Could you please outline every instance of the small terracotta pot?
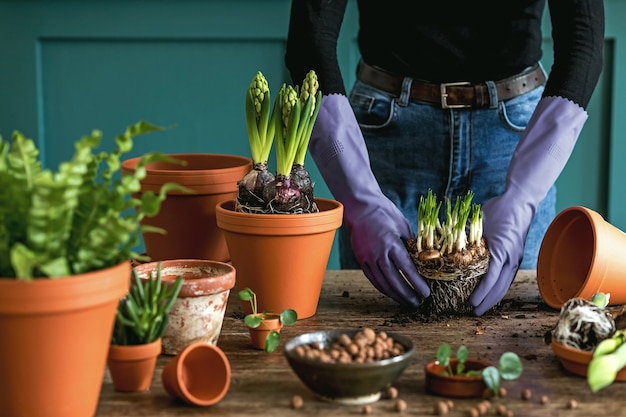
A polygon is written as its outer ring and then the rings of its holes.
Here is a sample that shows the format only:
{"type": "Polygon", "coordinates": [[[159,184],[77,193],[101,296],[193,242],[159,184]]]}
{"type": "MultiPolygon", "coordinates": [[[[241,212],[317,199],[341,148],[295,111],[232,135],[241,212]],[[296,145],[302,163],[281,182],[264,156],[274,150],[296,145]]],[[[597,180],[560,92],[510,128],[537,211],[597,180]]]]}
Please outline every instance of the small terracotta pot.
{"type": "Polygon", "coordinates": [[[266,339],[270,332],[274,330],[280,333],[283,326],[278,315],[274,315],[264,314],[265,318],[257,328],[248,327],[251,339],[252,345],[255,349],[265,350],[266,339]]]}
{"type": "Polygon", "coordinates": [[[117,392],[139,392],[148,390],[150,388],[156,364],[156,360],[161,352],[161,339],[158,339],[151,343],[139,345],[110,345],[107,362],[114,388],[117,392]]]}
{"type": "MultiPolygon", "coordinates": [[[[448,376],[441,373],[448,369],[440,365],[438,361],[432,361],[425,366],[426,380],[426,389],[430,392],[441,396],[457,398],[471,398],[482,397],[487,387],[483,380],[482,376],[460,376],[456,375],[448,376]]],[[[466,370],[481,370],[491,365],[491,364],[483,360],[470,358],[465,362],[466,370]]],[[[450,362],[453,370],[455,370],[458,363],[457,358],[451,358],[450,362]]]]}
{"type": "MultiPolygon", "coordinates": [[[[318,198],[316,203],[320,211],[316,213],[298,214],[265,214],[236,212],[234,208],[234,200],[219,203],[216,209],[217,225],[223,230],[232,260],[232,263],[237,270],[237,286],[242,289],[248,287],[257,294],[258,302],[258,310],[279,312],[289,308],[296,310],[299,319],[309,318],[315,314],[324,277],[336,230],[342,223],[343,205],[337,201],[318,198]]],[[[252,313],[248,302],[242,302],[245,314],[252,313]]]]}
{"type": "MultiPolygon", "coordinates": [[[[581,376],[586,377],[589,364],[591,362],[593,353],[591,352],[572,348],[559,343],[553,339],[551,342],[551,347],[554,353],[557,357],[564,368],[571,373],[581,376]]],[[[615,381],[626,381],[626,367],[618,372],[615,381]]]]}
{"type": "MultiPolygon", "coordinates": [[[[248,158],[240,156],[219,154],[173,154],[167,155],[187,162],[186,166],[161,161],[146,165],[146,176],[141,182],[141,192],[151,191],[158,193],[164,183],[173,182],[193,190],[194,194],[184,193],[180,191],[170,191],[156,216],[144,218],[140,224],[154,226],[167,230],[166,234],[150,232],[142,234],[147,255],[154,261],[170,259],[207,259],[228,262],[230,258],[222,231],[217,227],[215,217],[215,206],[219,202],[236,198],[238,189],[237,183],[252,169],[252,161],[248,158]]],[[[122,161],[122,173],[134,173],[140,157],[122,161]]]]}
{"type": "MultiPolygon", "coordinates": [[[[163,353],[169,355],[175,355],[189,344],[197,342],[216,344],[220,334],[230,291],[234,287],[236,279],[236,272],[234,267],[230,264],[209,260],[187,259],[161,261],[161,273],[163,282],[175,280],[177,276],[182,276],[183,284],[180,292],[169,313],[169,322],[163,337],[163,353]]],[[[159,261],[137,265],[135,269],[140,278],[147,279],[151,272],[154,276],[158,270],[159,261]]]]}
{"type": "Polygon", "coordinates": [[[610,293],[610,305],[626,304],[626,234],[606,221],[601,215],[590,209],[579,206],[572,206],[559,213],[547,229],[539,251],[537,267],[537,280],[540,293],[545,302],[550,306],[558,309],[571,298],[578,297],[589,299],[597,292],[610,293]]]}
{"type": "Polygon", "coordinates": [[[192,405],[207,406],[217,403],[225,396],[229,388],[231,379],[231,369],[229,360],[219,347],[206,343],[193,343],[184,348],[180,353],[165,365],[162,374],[162,382],[165,389],[172,396],[192,405]]]}

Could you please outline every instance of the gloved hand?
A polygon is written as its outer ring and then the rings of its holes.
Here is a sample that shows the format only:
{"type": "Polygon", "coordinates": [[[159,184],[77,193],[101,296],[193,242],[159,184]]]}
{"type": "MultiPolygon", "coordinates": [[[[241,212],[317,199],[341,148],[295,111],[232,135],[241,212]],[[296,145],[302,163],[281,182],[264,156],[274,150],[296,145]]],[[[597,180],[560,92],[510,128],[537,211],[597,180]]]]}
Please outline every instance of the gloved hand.
{"type": "Polygon", "coordinates": [[[580,132],[587,118],[587,112],[576,103],[561,97],[547,97],[540,100],[529,122],[512,158],[507,175],[505,192],[500,196],[491,199],[483,205],[484,219],[484,234],[491,256],[488,272],[477,286],[470,298],[470,302],[474,307],[474,314],[481,315],[500,301],[508,290],[518,270],[523,256],[525,240],[538,205],[543,199],[562,171],[572,152],[580,132]]]}
{"type": "Polygon", "coordinates": [[[404,240],[413,236],[409,223],[400,211],[382,192],[370,168],[369,159],[363,137],[351,107],[346,96],[339,94],[331,94],[323,97],[321,107],[309,143],[309,150],[318,168],[334,197],[344,205],[344,217],[355,255],[363,271],[374,287],[404,306],[416,308],[420,303],[422,298],[430,295],[429,287],[419,274],[404,244],[404,240]]]}

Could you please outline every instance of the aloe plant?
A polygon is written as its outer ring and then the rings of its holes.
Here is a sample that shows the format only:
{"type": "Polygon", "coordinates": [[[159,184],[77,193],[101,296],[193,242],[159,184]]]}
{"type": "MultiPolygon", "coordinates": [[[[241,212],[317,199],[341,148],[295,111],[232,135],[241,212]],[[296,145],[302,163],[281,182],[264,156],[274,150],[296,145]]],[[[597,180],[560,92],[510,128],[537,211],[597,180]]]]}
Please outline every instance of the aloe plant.
{"type": "Polygon", "coordinates": [[[189,190],[172,182],[164,185],[158,194],[151,192],[142,193],[141,200],[131,196],[140,190],[140,182],[146,175],[145,165],[156,161],[183,162],[159,153],[151,153],[143,156],[134,173],[118,177],[121,156],[131,151],[134,137],[162,129],[143,120],[130,126],[115,139],[116,147],[112,152],[97,151],[103,135],[97,130],[75,142],[75,153],[71,159],[60,164],[57,170],[43,169],[35,142],[16,130],[10,142],[0,138],[0,276],[26,280],[45,277],[56,278],[102,269],[132,258],[142,258],[133,250],[139,243],[143,231],[164,232],[160,229],[139,224],[145,216],[155,216],[170,189],[189,190]]]}
{"type": "Polygon", "coordinates": [[[132,345],[152,343],[163,335],[168,325],[169,313],[182,288],[183,280],[182,276],[177,276],[174,282],[165,284],[162,280],[161,269],[161,263],[159,262],[155,276],[151,271],[147,279],[141,280],[133,268],[132,273],[133,278],[131,287],[128,293],[119,303],[112,336],[111,343],[117,345],[132,345]]]}

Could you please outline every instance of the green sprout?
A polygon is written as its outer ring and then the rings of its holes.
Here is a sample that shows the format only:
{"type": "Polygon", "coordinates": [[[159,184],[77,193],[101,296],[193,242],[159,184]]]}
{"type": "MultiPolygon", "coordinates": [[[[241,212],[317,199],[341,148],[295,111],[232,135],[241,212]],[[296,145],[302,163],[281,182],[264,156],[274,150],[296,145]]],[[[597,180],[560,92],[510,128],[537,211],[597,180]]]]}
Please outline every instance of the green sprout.
{"type": "MultiPolygon", "coordinates": [[[[250,302],[252,313],[245,316],[244,323],[251,328],[257,328],[263,325],[267,327],[266,320],[277,316],[283,325],[293,325],[297,320],[297,312],[292,309],[285,309],[279,315],[273,314],[271,310],[266,310],[259,313],[257,305],[257,296],[250,288],[246,288],[238,292],[238,296],[240,300],[250,302]]],[[[266,337],[264,350],[268,353],[273,352],[278,346],[280,342],[280,332],[272,329],[266,337]]]]}
{"type": "Polygon", "coordinates": [[[468,377],[475,376],[481,376],[489,389],[497,396],[500,386],[501,380],[514,380],[520,377],[523,370],[522,362],[518,355],[513,352],[506,352],[502,354],[499,360],[498,367],[493,366],[489,366],[481,370],[466,370],[466,363],[469,357],[469,351],[466,346],[461,345],[456,352],[457,365],[454,370],[451,365],[452,351],[451,345],[444,343],[439,346],[436,354],[437,360],[442,367],[447,368],[441,374],[445,376],[464,376],[468,377]]]}

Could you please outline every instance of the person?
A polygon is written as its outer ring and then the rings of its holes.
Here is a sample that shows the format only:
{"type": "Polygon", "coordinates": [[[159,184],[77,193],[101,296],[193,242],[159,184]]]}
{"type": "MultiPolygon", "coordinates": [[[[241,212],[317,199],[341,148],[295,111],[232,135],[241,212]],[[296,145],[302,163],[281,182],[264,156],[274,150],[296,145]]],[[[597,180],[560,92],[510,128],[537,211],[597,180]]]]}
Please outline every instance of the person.
{"type": "Polygon", "coordinates": [[[416,231],[418,199],[431,189],[437,197],[455,198],[471,190],[484,212],[484,235],[491,253],[489,268],[469,298],[475,315],[481,315],[504,298],[519,268],[535,268],[542,236],[555,215],[555,182],[566,164],[588,115],[586,109],[601,73],[604,36],[604,8],[602,0],[548,0],[555,60],[549,72],[541,66],[542,48],[541,21],[546,2],[542,0],[509,1],[489,0],[477,1],[443,0],[427,2],[358,0],[359,23],[358,44],[361,56],[356,79],[348,99],[337,57],[337,43],[348,0],[292,0],[285,61],[293,80],[301,80],[309,69],[316,70],[323,95],[322,104],[309,145],[310,153],[333,196],[344,204],[344,225],[339,232],[341,269],[361,268],[374,287],[404,306],[416,309],[431,291],[416,269],[403,243],[416,231]]]}

